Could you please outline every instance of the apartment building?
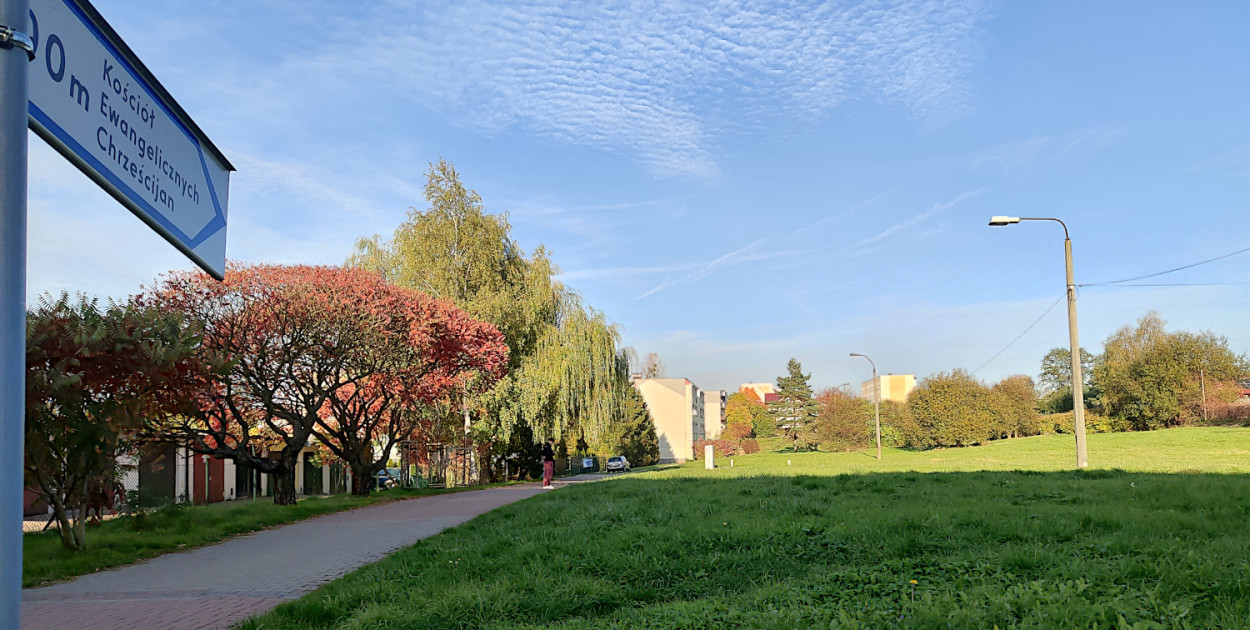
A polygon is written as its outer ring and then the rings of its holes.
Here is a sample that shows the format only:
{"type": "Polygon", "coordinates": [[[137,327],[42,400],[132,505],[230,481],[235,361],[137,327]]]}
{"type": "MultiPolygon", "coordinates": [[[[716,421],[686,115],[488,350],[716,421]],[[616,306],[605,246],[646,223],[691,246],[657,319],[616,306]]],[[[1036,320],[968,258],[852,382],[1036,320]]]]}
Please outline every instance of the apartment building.
{"type": "Polygon", "coordinates": [[[898,375],[888,374],[878,376],[876,382],[870,379],[861,383],[861,396],[869,400],[873,400],[876,388],[880,388],[881,395],[880,400],[885,401],[890,400],[904,403],[908,395],[916,387],[916,379],[914,375],[898,375]]]}
{"type": "Polygon", "coordinates": [[[682,463],[693,458],[693,446],[695,441],[705,439],[705,399],[698,387],[686,378],[657,378],[651,379],[635,376],[632,380],[633,385],[643,397],[655,426],[660,448],[660,461],[682,463]]]}
{"type": "Polygon", "coordinates": [[[773,383],[765,382],[759,383],[744,383],[740,385],[739,391],[753,396],[760,402],[766,403],[775,401],[777,397],[773,383]]]}
{"type": "Polygon", "coordinates": [[[704,403],[704,421],[706,440],[718,439],[725,425],[725,406],[728,393],[724,390],[704,390],[702,394],[704,403]]]}

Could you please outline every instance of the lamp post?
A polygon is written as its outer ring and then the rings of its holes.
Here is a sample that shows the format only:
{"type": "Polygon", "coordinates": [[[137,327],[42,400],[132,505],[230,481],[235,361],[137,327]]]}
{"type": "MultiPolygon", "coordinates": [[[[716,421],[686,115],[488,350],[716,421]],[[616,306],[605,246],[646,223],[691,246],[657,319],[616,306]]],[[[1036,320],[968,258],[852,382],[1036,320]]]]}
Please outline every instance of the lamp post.
{"type": "Polygon", "coordinates": [[[1022,221],[1055,221],[1063,227],[1065,234],[1065,262],[1069,332],[1070,342],[1074,423],[1074,430],[1076,441],[1077,468],[1084,468],[1088,466],[1085,425],[1084,418],[1083,381],[1076,309],[1076,296],[1073,270],[1071,242],[1066,224],[1056,218],[1042,218],[995,216],[989,222],[989,226],[1003,226],[1018,223],[1022,221]]]}
{"type": "Polygon", "coordinates": [[[877,452],[877,459],[882,460],[882,449],[879,410],[880,396],[879,385],[875,363],[867,355],[856,353],[849,353],[853,357],[862,357],[869,361],[872,366],[873,378],[874,405],[875,423],[875,432],[877,452]]]}

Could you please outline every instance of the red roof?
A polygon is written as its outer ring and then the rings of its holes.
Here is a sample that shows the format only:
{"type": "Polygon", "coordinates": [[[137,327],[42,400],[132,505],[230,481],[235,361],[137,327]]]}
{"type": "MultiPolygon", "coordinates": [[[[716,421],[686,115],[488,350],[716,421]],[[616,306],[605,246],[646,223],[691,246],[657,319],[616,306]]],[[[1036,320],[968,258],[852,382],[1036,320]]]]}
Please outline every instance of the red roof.
{"type": "Polygon", "coordinates": [[[767,403],[776,401],[779,399],[777,393],[765,393],[763,402],[767,403]]]}

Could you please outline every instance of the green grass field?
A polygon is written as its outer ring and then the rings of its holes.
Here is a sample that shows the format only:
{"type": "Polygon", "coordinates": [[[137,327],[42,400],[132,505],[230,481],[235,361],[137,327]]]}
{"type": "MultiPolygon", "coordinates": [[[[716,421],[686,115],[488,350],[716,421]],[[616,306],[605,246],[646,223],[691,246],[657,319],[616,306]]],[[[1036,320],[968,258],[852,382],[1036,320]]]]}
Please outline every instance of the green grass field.
{"type": "MultiPolygon", "coordinates": [[[[979,447],[912,451],[886,448],[882,461],[875,460],[875,452],[837,453],[807,452],[776,452],[734,457],[734,468],[727,471],[728,461],[716,462],[722,465],[714,474],[729,475],[779,474],[783,475],[863,473],[908,471],[929,472],[951,472],[999,470],[1067,471],[1075,467],[1075,443],[1073,435],[1048,435],[1021,439],[997,441],[979,447]]],[[[1115,469],[1143,472],[1181,472],[1250,473],[1250,428],[1183,428],[1152,432],[1089,434],[1090,469],[1115,469]]],[[[702,461],[686,465],[704,474],[702,461]]]]}
{"type": "Polygon", "coordinates": [[[446,492],[440,489],[404,490],[375,493],[364,499],[345,494],[301,499],[296,506],[275,506],[270,498],[164,510],[144,515],[144,526],[138,529],[129,517],[110,520],[87,530],[88,549],[84,551],[65,550],[55,530],[23,535],[23,587],[36,586],[130,563],[172,551],[178,551],[216,542],[227,537],[288,523],[319,515],[390,501],[446,492]]]}
{"type": "Polygon", "coordinates": [[[889,450],[883,463],[863,454],[771,453],[733,458],[735,467],[704,471],[701,462],[571,487],[502,508],[395,554],[250,622],[243,628],[779,628],[990,627],[1250,628],[1250,429],[1185,429],[1150,433],[1090,435],[1091,470],[1074,472],[1072,436],[1049,436],[1002,442],[983,447],[916,453],[889,450]]]}

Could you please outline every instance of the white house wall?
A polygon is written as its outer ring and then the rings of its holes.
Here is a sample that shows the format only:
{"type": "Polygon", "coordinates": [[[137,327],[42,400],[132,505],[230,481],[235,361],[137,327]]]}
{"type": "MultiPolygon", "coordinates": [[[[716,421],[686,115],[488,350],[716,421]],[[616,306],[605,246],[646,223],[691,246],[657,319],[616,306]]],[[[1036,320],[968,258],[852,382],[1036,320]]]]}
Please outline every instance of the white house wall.
{"type": "Polygon", "coordinates": [[[176,502],[182,503],[190,501],[187,491],[191,488],[188,482],[188,466],[189,462],[187,449],[178,447],[175,451],[175,490],[176,502]]]}
{"type": "Polygon", "coordinates": [[[223,472],[225,476],[223,482],[223,498],[226,500],[232,500],[236,498],[236,466],[233,460],[228,459],[224,461],[223,472]]]}

